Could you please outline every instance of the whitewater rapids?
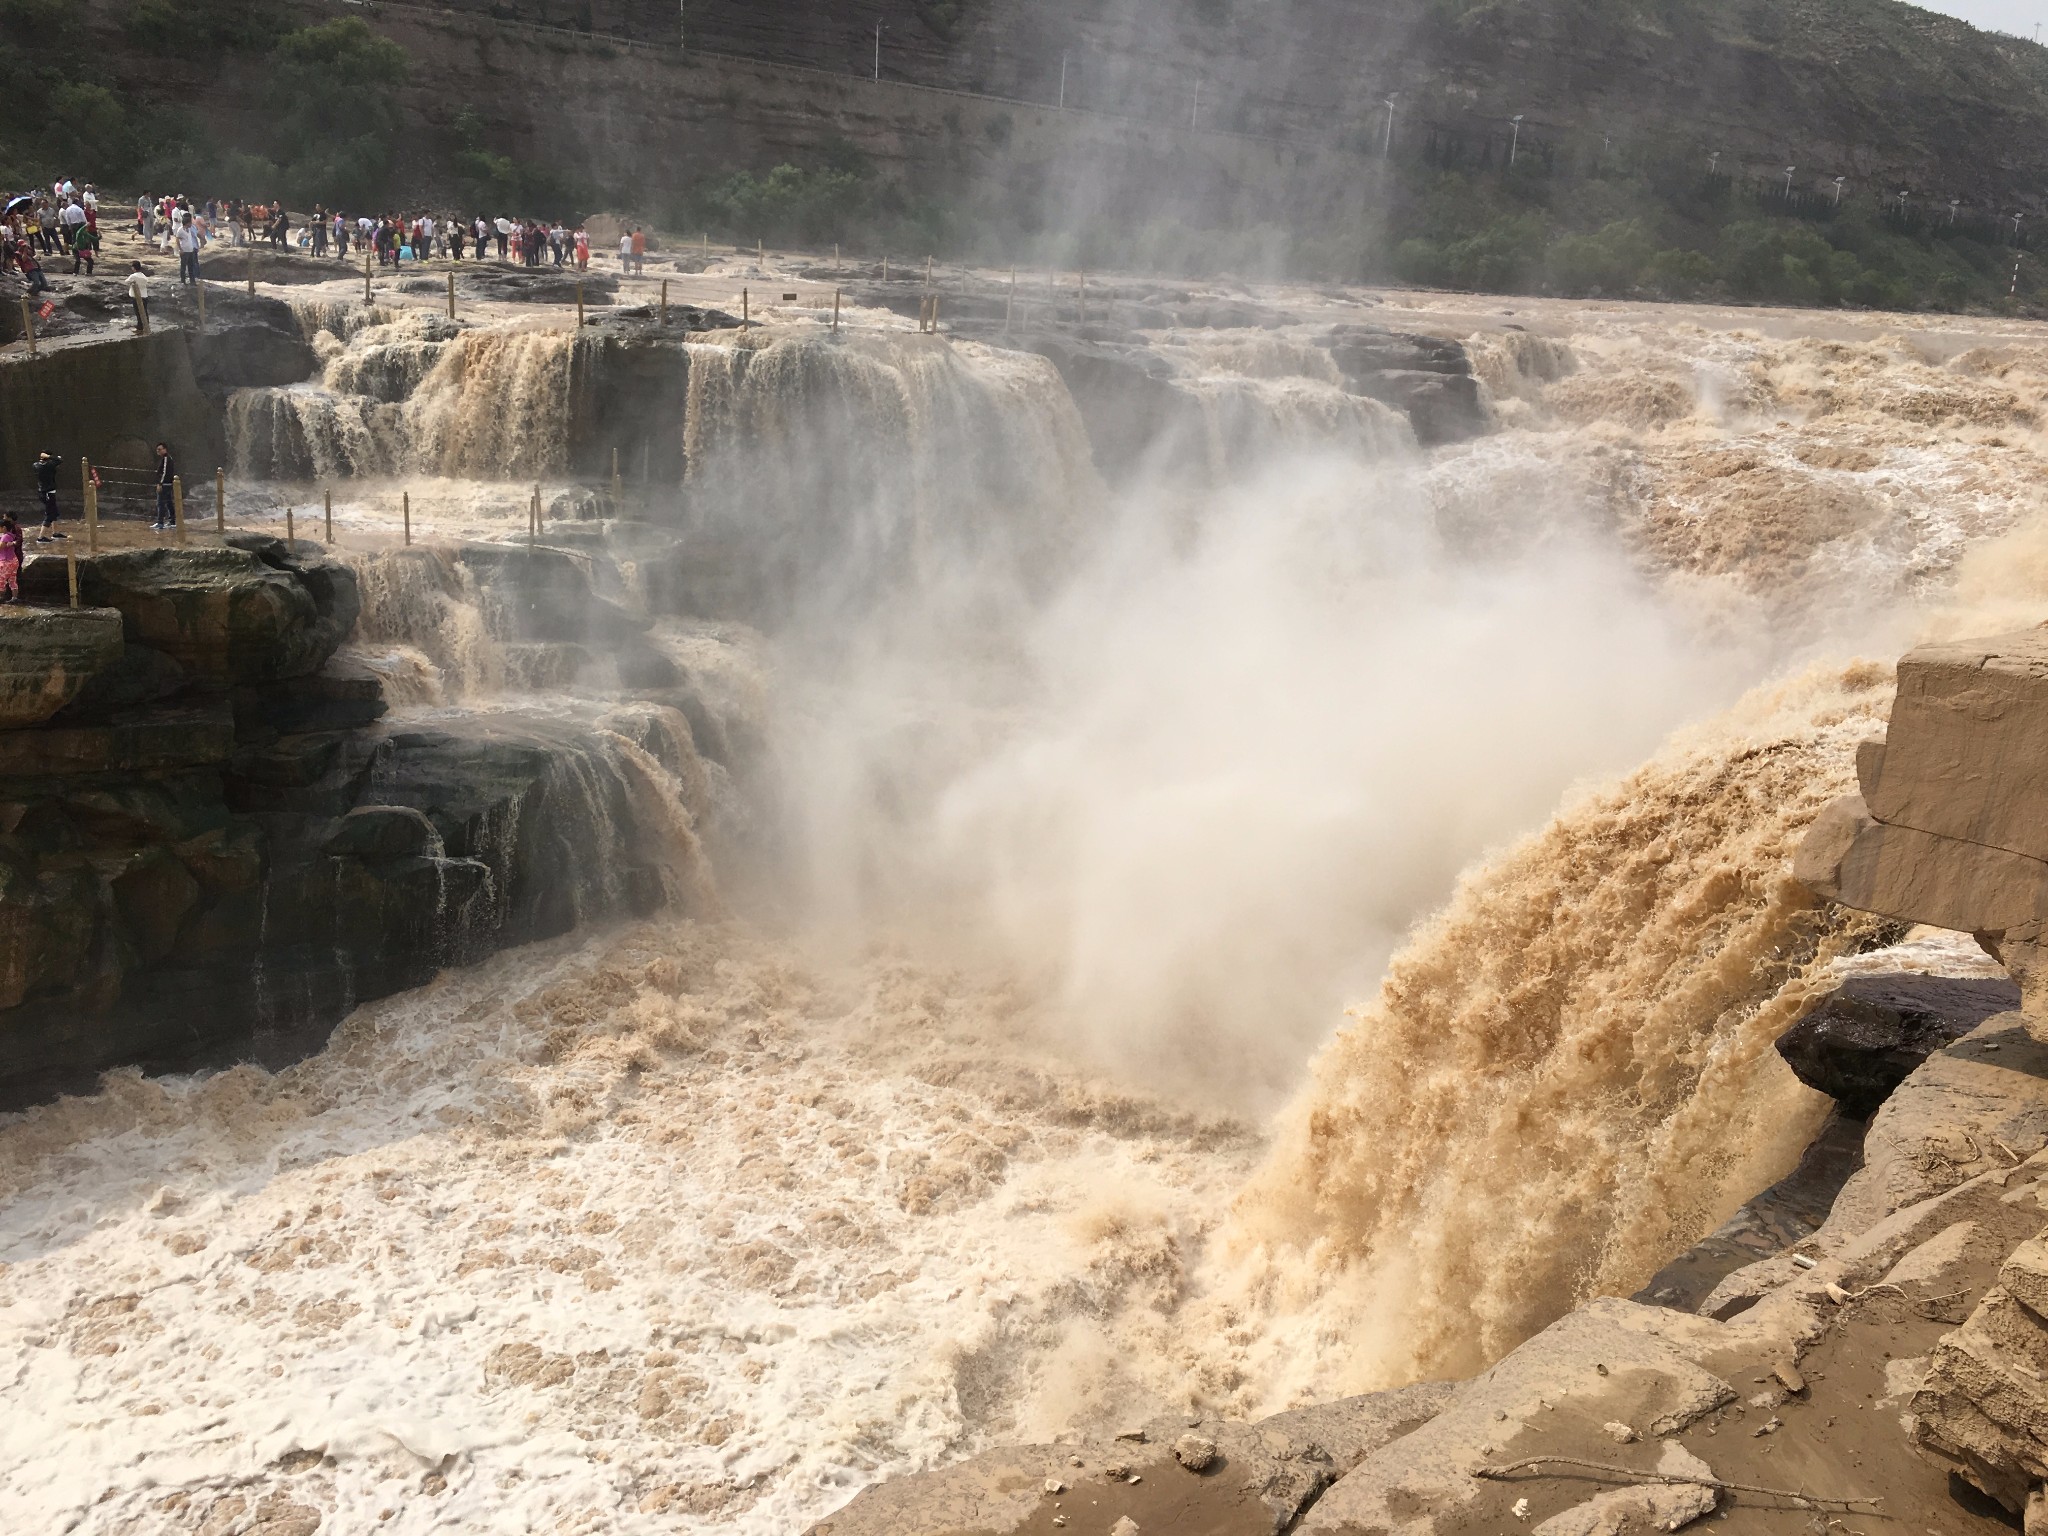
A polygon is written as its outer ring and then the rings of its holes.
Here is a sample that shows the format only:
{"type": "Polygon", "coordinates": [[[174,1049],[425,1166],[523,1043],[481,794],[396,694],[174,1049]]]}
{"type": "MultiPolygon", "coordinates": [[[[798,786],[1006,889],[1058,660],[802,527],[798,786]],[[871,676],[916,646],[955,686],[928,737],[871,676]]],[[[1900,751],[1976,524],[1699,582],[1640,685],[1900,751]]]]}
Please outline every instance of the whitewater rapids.
{"type": "MultiPolygon", "coordinates": [[[[1219,345],[1192,361],[1208,474],[1238,474],[1191,536],[1181,494],[1017,635],[1035,691],[1024,702],[849,658],[808,691],[786,675],[785,795],[824,832],[885,801],[865,836],[805,840],[815,935],[670,920],[533,947],[356,1012],[323,1055],[284,1072],[109,1082],[102,1093],[0,1120],[0,1526],[102,1532],[798,1530],[879,1476],[1169,1403],[1238,1413],[1480,1367],[1586,1295],[1627,1291],[1790,1165],[1824,1110],[1768,1048],[1809,989],[1874,926],[1817,909],[1784,878],[1789,848],[1884,720],[1891,653],[1916,632],[2009,621],[2048,595],[2037,492],[2048,348],[2003,341],[1934,359],[1903,341],[1790,342],[1587,310],[1552,339],[1497,332],[1476,347],[1504,432],[1426,457],[1270,337],[1219,345]],[[1285,451],[1274,466],[1242,464],[1246,410],[1285,451]],[[944,711],[904,724],[904,697],[944,711]]],[[[242,452],[302,443],[369,476],[401,461],[459,478],[493,452],[459,401],[502,365],[555,389],[559,341],[435,340],[390,317],[331,343],[325,399],[250,398],[238,407],[242,452]],[[342,432],[372,375],[391,409],[342,432]]],[[[905,507],[877,540],[944,574],[948,466],[921,421],[1003,405],[1015,431],[973,465],[975,494],[1066,539],[1090,488],[1071,413],[1035,367],[931,362],[905,342],[855,379],[905,424],[869,470],[905,507]]],[[[459,589],[399,587],[371,568],[366,643],[416,680],[416,708],[508,687],[506,670],[459,589]]],[[[700,430],[761,419],[787,355],[711,358],[700,430]]],[[[520,476],[555,465],[554,438],[526,436],[520,476]]],[[[777,465],[791,497],[819,490],[802,465],[777,465]]],[[[557,420],[541,395],[506,419],[557,420]]],[[[881,643],[924,632],[895,613],[881,643]]]]}

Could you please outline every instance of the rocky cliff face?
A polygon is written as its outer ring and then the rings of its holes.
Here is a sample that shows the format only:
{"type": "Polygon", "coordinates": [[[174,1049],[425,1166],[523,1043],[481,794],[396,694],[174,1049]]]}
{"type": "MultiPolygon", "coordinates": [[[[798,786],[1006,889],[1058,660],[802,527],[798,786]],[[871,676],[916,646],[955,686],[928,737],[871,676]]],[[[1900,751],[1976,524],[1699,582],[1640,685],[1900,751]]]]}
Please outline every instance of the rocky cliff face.
{"type": "MultiPolygon", "coordinates": [[[[83,1086],[116,1062],[161,1069],[250,1057],[274,1064],[305,1054],[355,1003],[421,984],[441,967],[617,914],[645,914],[668,902],[703,911],[712,899],[688,820],[648,767],[700,775],[687,725],[616,707],[446,715],[429,724],[390,726],[380,676],[339,651],[359,615],[358,577],[311,544],[232,535],[225,548],[124,551],[80,561],[82,608],[0,608],[7,673],[0,697],[0,957],[0,1104],[83,1086]]],[[[506,634],[561,638],[548,614],[604,612],[573,560],[542,551],[520,566],[495,549],[477,552],[506,634]]],[[[42,559],[25,574],[28,596],[61,603],[68,575],[61,560],[42,559]]]]}
{"type": "MultiPolygon", "coordinates": [[[[662,0],[458,0],[433,24],[402,5],[371,8],[421,59],[423,84],[472,64],[472,28],[506,18],[565,31],[551,35],[500,29],[481,56],[490,72],[558,78],[576,31],[634,38],[652,46],[611,64],[611,87],[586,97],[603,135],[566,135],[546,102],[522,92],[465,95],[500,128],[526,134],[538,164],[661,164],[631,150],[684,142],[691,156],[652,173],[686,172],[693,157],[766,167],[778,157],[848,140],[922,187],[971,171],[1026,198],[1052,192],[1029,169],[1044,157],[1026,113],[996,118],[929,90],[978,92],[1051,107],[1068,106],[1138,121],[1122,137],[1174,136],[1174,159],[1216,154],[1204,140],[1235,133],[1346,147],[1345,161],[1300,176],[1290,151],[1270,163],[1301,211],[1328,206],[1317,179],[1369,177],[1393,93],[1398,135],[1443,131],[1507,141],[1510,117],[1524,116],[1523,147],[1586,156],[1654,141],[1700,144],[1761,175],[1791,164],[1890,190],[1902,186],[1985,205],[2038,206],[2039,169],[2048,162],[2048,55],[2036,46],[1882,0],[1847,0],[1808,9],[1706,2],[1636,9],[1552,0],[1521,6],[1415,0],[1166,3],[1162,0],[920,0],[887,14],[833,0],[763,7],[743,0],[693,0],[684,13],[662,0]],[[660,138],[656,120],[681,111],[696,125],[686,139],[660,138]],[[685,30],[690,52],[651,72],[643,68],[675,45],[685,30]],[[793,67],[836,75],[859,89],[777,73],[793,67]],[[808,124],[791,119],[794,99],[809,103],[808,124]],[[879,20],[882,81],[872,82],[879,20]],[[721,53],[770,67],[738,67],[721,53]]],[[[1073,111],[1052,120],[1064,155],[1144,195],[1126,211],[1157,205],[1159,188],[1126,178],[1138,145],[1100,136],[1073,111]]],[[[1257,188],[1210,185],[1238,208],[1216,208],[1219,223],[1247,211],[1257,188]]],[[[446,93],[428,88],[417,105],[432,122],[446,93]]],[[[1177,195],[1197,191],[1197,182],[1172,177],[1177,195]]]]}

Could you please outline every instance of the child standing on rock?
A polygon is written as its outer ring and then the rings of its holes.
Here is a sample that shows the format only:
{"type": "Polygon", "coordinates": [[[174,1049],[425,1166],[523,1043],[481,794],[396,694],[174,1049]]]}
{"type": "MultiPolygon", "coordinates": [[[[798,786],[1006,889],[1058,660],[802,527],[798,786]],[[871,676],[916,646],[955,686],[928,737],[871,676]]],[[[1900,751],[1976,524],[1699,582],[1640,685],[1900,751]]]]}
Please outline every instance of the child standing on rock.
{"type": "Polygon", "coordinates": [[[23,551],[23,529],[11,514],[0,515],[0,602],[18,603],[20,599],[18,583],[23,551]]]}

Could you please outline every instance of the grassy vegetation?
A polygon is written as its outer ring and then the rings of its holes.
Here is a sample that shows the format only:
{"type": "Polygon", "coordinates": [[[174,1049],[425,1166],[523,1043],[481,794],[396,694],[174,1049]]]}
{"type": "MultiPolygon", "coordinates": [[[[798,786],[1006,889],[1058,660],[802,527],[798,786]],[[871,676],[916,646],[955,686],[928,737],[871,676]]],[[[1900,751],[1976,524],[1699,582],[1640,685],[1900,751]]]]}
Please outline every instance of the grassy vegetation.
{"type": "MultiPolygon", "coordinates": [[[[1747,187],[1704,173],[1704,156],[1668,151],[1643,161],[1560,178],[1527,161],[1513,170],[1444,169],[1423,163],[1390,167],[1386,173],[1385,224],[1365,256],[1368,271],[1419,284],[1492,291],[1889,308],[2008,308],[2015,253],[2007,229],[1898,211],[1855,193],[1836,204],[1813,197],[1787,204],[1771,187],[1747,187]]],[[[2020,261],[2019,304],[2033,308],[2045,298],[2038,261],[2020,261]]]]}
{"type": "MultiPolygon", "coordinates": [[[[74,60],[90,43],[76,0],[0,0],[0,77],[25,109],[0,120],[0,181],[15,187],[87,171],[104,184],[375,210],[429,200],[461,207],[569,218],[605,207],[632,207],[679,231],[914,260],[927,253],[1005,265],[1406,282],[1479,291],[1900,308],[2048,310],[2048,275],[2028,256],[2013,299],[2011,230],[1902,218],[1856,191],[1838,206],[1775,200],[1706,171],[1706,156],[1688,144],[1665,144],[1588,158],[1525,143],[1513,167],[1496,151],[1410,146],[1383,162],[1361,141],[1355,173],[1366,180],[1367,221],[1357,228],[1214,227],[1168,207],[1121,210],[1116,223],[1034,222],[1031,200],[988,181],[912,193],[848,143],[829,144],[811,160],[761,170],[715,169],[648,209],[644,184],[611,187],[507,155],[472,111],[437,131],[402,121],[399,99],[410,69],[405,52],[358,17],[290,29],[281,0],[130,0],[119,24],[130,43],[154,56],[243,59],[261,85],[271,128],[259,153],[218,141],[195,108],[78,79],[74,60]]],[[[1605,28],[1756,37],[1795,24],[1762,0],[1552,0],[1517,17],[1600,39],[1605,28]]],[[[1504,0],[1432,0],[1430,23],[1450,36],[1506,26],[1504,0]]],[[[1893,7],[1872,23],[1901,30],[1879,41],[1893,50],[1948,22],[1893,7]]],[[[2000,50],[2008,70],[2032,69],[2047,52],[1969,34],[1965,47],[2000,50]]],[[[1002,151],[1014,125],[1004,114],[972,137],[1002,151]]]]}

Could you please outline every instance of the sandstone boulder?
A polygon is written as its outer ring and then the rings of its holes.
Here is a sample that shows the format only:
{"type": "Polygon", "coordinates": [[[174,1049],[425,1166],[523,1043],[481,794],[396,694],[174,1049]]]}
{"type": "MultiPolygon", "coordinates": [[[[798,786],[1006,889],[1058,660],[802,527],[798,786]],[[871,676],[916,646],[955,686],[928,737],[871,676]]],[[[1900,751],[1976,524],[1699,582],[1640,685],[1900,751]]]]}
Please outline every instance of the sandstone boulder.
{"type": "MultiPolygon", "coordinates": [[[[1988,1292],[1960,1329],[1941,1339],[1923,1385],[1911,1401],[1915,1445],[2015,1513],[2023,1509],[2029,1488],[2048,1479],[2048,1321],[2001,1284],[1988,1292]]],[[[2021,1272],[2023,1287],[2037,1296],[2048,1282],[2040,1244],[2029,1244],[2007,1262],[2021,1272]]]]}
{"type": "Polygon", "coordinates": [[[2048,628],[2018,634],[1919,647],[1899,662],[1897,693],[1883,750],[1869,766],[1868,811],[1878,821],[2048,861],[2048,628]]]}
{"type": "Polygon", "coordinates": [[[0,729],[16,729],[43,723],[73,701],[94,677],[115,665],[122,657],[122,615],[109,608],[50,608],[0,604],[0,729]]]}
{"type": "Polygon", "coordinates": [[[1794,876],[1817,893],[1857,909],[1952,930],[1996,936],[2015,931],[2034,933],[2048,907],[2048,861],[1989,845],[1877,820],[1858,794],[1832,801],[1816,820],[1794,859],[1794,876]]]}

